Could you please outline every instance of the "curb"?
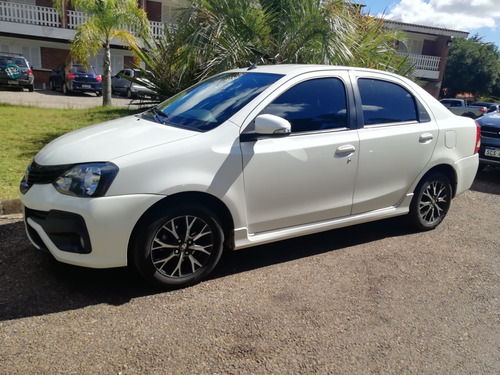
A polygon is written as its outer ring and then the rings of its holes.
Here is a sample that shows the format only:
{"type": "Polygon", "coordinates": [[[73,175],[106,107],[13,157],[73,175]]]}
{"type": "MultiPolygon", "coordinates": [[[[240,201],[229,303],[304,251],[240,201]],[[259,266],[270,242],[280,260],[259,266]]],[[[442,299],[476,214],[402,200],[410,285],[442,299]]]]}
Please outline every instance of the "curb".
{"type": "Polygon", "coordinates": [[[11,200],[0,201],[0,215],[3,215],[18,214],[22,213],[22,207],[21,202],[19,198],[15,199],[9,199],[11,200]]]}

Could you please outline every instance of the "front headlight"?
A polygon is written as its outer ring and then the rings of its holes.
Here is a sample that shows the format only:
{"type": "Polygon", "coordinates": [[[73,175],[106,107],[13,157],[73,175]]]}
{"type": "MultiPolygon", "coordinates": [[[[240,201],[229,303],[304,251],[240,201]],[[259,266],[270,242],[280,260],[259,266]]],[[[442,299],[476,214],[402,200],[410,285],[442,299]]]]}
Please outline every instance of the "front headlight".
{"type": "Polygon", "coordinates": [[[105,194],[118,172],[118,167],[111,163],[90,163],[77,165],[72,167],[54,181],[53,185],[60,193],[80,197],[95,197],[102,196],[105,194]]]}

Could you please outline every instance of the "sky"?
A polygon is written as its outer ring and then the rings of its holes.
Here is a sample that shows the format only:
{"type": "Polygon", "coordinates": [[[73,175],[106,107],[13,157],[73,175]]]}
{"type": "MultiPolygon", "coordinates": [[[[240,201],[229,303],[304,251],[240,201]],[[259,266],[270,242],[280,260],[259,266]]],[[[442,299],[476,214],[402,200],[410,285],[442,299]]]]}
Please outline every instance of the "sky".
{"type": "Polygon", "coordinates": [[[438,27],[461,31],[470,32],[469,37],[477,34],[482,37],[482,42],[495,43],[500,50],[500,0],[359,0],[360,3],[367,6],[363,9],[374,16],[379,16],[383,14],[385,18],[407,23],[438,27]]]}

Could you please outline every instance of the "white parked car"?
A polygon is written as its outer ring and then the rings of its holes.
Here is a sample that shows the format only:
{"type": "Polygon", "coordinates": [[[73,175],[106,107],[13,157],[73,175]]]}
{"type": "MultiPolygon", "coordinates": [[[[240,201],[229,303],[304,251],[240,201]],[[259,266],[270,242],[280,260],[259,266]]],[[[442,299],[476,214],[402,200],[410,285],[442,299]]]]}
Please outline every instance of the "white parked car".
{"type": "Polygon", "coordinates": [[[111,85],[112,93],[116,93],[124,95],[129,99],[133,99],[139,97],[146,97],[156,98],[157,94],[150,88],[146,86],[151,86],[151,82],[144,78],[139,75],[140,71],[137,69],[123,69],[119,73],[112,77],[111,81],[111,85]]]}
{"type": "Polygon", "coordinates": [[[477,124],[469,118],[455,116],[416,84],[397,75],[374,70],[344,67],[304,65],[272,65],[229,71],[203,81],[142,114],[119,119],[77,130],[54,140],[36,155],[21,184],[22,200],[28,237],[36,247],[49,250],[57,260],[76,265],[99,268],[134,265],[148,281],[171,288],[190,285],[204,278],[214,269],[224,249],[237,249],[405,214],[420,231],[434,229],[447,214],[452,198],[470,187],[477,171],[480,136],[477,124]]]}

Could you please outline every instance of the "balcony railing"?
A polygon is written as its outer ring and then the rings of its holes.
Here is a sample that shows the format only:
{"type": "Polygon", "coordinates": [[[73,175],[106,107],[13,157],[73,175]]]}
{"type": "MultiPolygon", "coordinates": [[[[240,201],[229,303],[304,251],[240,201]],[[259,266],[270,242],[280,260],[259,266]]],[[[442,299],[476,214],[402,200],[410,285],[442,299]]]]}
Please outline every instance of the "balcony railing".
{"type": "Polygon", "coordinates": [[[432,71],[439,71],[439,66],[441,59],[441,57],[435,56],[421,55],[413,54],[405,54],[403,55],[407,56],[412,59],[412,60],[415,64],[415,69],[425,70],[432,71]]]}
{"type": "Polygon", "coordinates": [[[23,4],[0,1],[0,21],[28,24],[53,27],[59,27],[60,23],[59,14],[55,8],[38,6],[35,5],[23,4]]]}
{"type": "MultiPolygon", "coordinates": [[[[60,26],[60,17],[58,11],[54,8],[15,3],[0,1],[0,21],[14,22],[16,23],[29,24],[59,28],[60,26]]],[[[67,11],[68,28],[74,30],[82,23],[86,21],[87,17],[87,13],[71,10],[67,11]]],[[[163,36],[164,32],[164,23],[160,22],[150,21],[151,32],[153,37],[156,38],[163,36]]]]}

